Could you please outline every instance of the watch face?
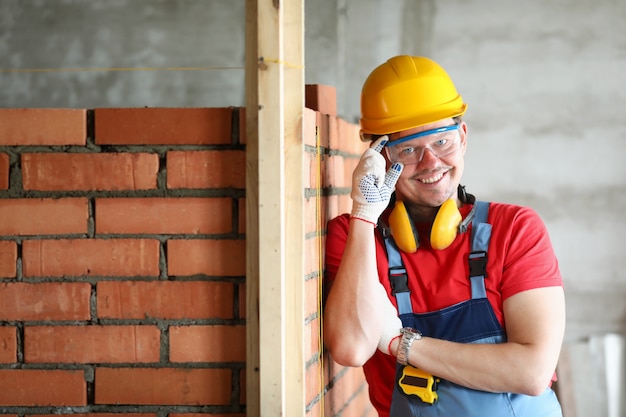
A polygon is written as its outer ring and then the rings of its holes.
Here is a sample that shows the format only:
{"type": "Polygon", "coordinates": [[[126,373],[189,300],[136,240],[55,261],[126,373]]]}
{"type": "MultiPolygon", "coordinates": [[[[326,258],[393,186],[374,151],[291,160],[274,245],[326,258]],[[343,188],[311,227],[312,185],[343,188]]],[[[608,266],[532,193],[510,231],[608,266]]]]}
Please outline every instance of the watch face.
{"type": "Polygon", "coordinates": [[[421,333],[415,329],[410,327],[405,327],[401,329],[401,332],[404,334],[410,335],[414,334],[417,335],[421,335],[421,333]]]}

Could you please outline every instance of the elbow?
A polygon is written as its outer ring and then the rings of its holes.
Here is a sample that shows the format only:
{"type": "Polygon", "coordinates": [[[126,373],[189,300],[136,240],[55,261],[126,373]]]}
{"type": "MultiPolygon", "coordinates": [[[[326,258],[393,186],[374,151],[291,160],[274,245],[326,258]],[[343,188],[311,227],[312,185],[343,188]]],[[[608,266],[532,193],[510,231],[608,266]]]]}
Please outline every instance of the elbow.
{"type": "Polygon", "coordinates": [[[522,383],[519,389],[520,393],[525,395],[532,396],[539,396],[544,393],[546,389],[550,386],[551,380],[552,380],[553,372],[548,373],[544,372],[536,372],[531,375],[529,374],[524,378],[522,383]]]}
{"type": "Polygon", "coordinates": [[[349,343],[328,343],[327,345],[328,351],[333,360],[340,365],[350,367],[360,367],[364,365],[374,353],[349,343]]]}

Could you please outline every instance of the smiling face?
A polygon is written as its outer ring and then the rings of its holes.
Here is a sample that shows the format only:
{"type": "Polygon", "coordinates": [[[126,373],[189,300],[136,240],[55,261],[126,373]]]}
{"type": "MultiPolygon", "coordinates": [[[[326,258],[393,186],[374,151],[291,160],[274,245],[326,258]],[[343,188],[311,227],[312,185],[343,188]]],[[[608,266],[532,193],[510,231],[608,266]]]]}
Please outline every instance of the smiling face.
{"type": "Polygon", "coordinates": [[[467,143],[467,125],[461,120],[458,125],[458,129],[452,129],[442,132],[438,128],[455,125],[455,121],[451,119],[446,119],[430,124],[389,135],[391,146],[387,150],[387,157],[392,158],[399,153],[416,155],[411,164],[406,164],[396,186],[396,197],[404,202],[412,216],[418,221],[429,221],[433,219],[439,206],[448,199],[457,196],[457,188],[460,183],[464,168],[464,159],[467,143]],[[446,148],[446,152],[439,152],[438,147],[445,146],[446,141],[458,141],[453,147],[446,148]],[[440,131],[422,136],[415,134],[436,129],[440,131]],[[402,139],[414,135],[418,136],[402,143],[402,139]],[[398,141],[398,145],[394,145],[394,141],[398,141]]]}

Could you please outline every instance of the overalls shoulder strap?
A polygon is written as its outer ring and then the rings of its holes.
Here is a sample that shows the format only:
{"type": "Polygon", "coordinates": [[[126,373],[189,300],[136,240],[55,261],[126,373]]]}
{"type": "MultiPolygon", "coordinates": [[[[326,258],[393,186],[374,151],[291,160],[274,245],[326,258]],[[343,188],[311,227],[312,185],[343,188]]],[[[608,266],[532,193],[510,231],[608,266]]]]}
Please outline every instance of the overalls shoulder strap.
{"type": "Polygon", "coordinates": [[[383,233],[383,235],[387,252],[388,260],[388,277],[390,281],[392,292],[396,298],[399,314],[412,313],[412,307],[410,297],[410,291],[408,285],[408,277],[406,269],[401,258],[400,251],[397,247],[391,235],[388,231],[383,233]]]}
{"type": "MultiPolygon", "coordinates": [[[[474,217],[472,221],[471,251],[469,257],[470,272],[469,277],[472,289],[472,298],[486,298],[486,292],[484,280],[486,276],[487,252],[491,234],[491,225],[487,222],[490,202],[476,201],[474,217]]],[[[396,298],[399,315],[412,313],[412,307],[410,299],[410,291],[408,285],[408,276],[399,251],[387,227],[380,227],[385,244],[388,260],[388,276],[390,281],[392,292],[396,298]]]]}
{"type": "Polygon", "coordinates": [[[471,282],[472,298],[486,298],[485,278],[487,275],[486,269],[488,248],[491,236],[492,225],[488,223],[489,202],[476,201],[476,207],[475,216],[472,222],[471,251],[469,255],[469,278],[471,282]]]}

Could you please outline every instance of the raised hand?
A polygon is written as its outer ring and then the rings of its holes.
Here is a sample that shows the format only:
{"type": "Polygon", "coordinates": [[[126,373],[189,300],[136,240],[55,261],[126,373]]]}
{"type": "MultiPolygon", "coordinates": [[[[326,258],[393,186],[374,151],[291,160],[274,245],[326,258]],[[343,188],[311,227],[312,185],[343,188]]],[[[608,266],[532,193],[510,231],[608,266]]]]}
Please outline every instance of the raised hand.
{"type": "Polygon", "coordinates": [[[399,163],[392,164],[388,171],[385,172],[386,161],[381,152],[388,140],[388,136],[382,136],[368,149],[364,152],[358,164],[353,173],[351,197],[353,201],[353,205],[351,217],[360,219],[375,224],[382,213],[388,205],[396,183],[403,169],[403,165],[399,163]]]}

